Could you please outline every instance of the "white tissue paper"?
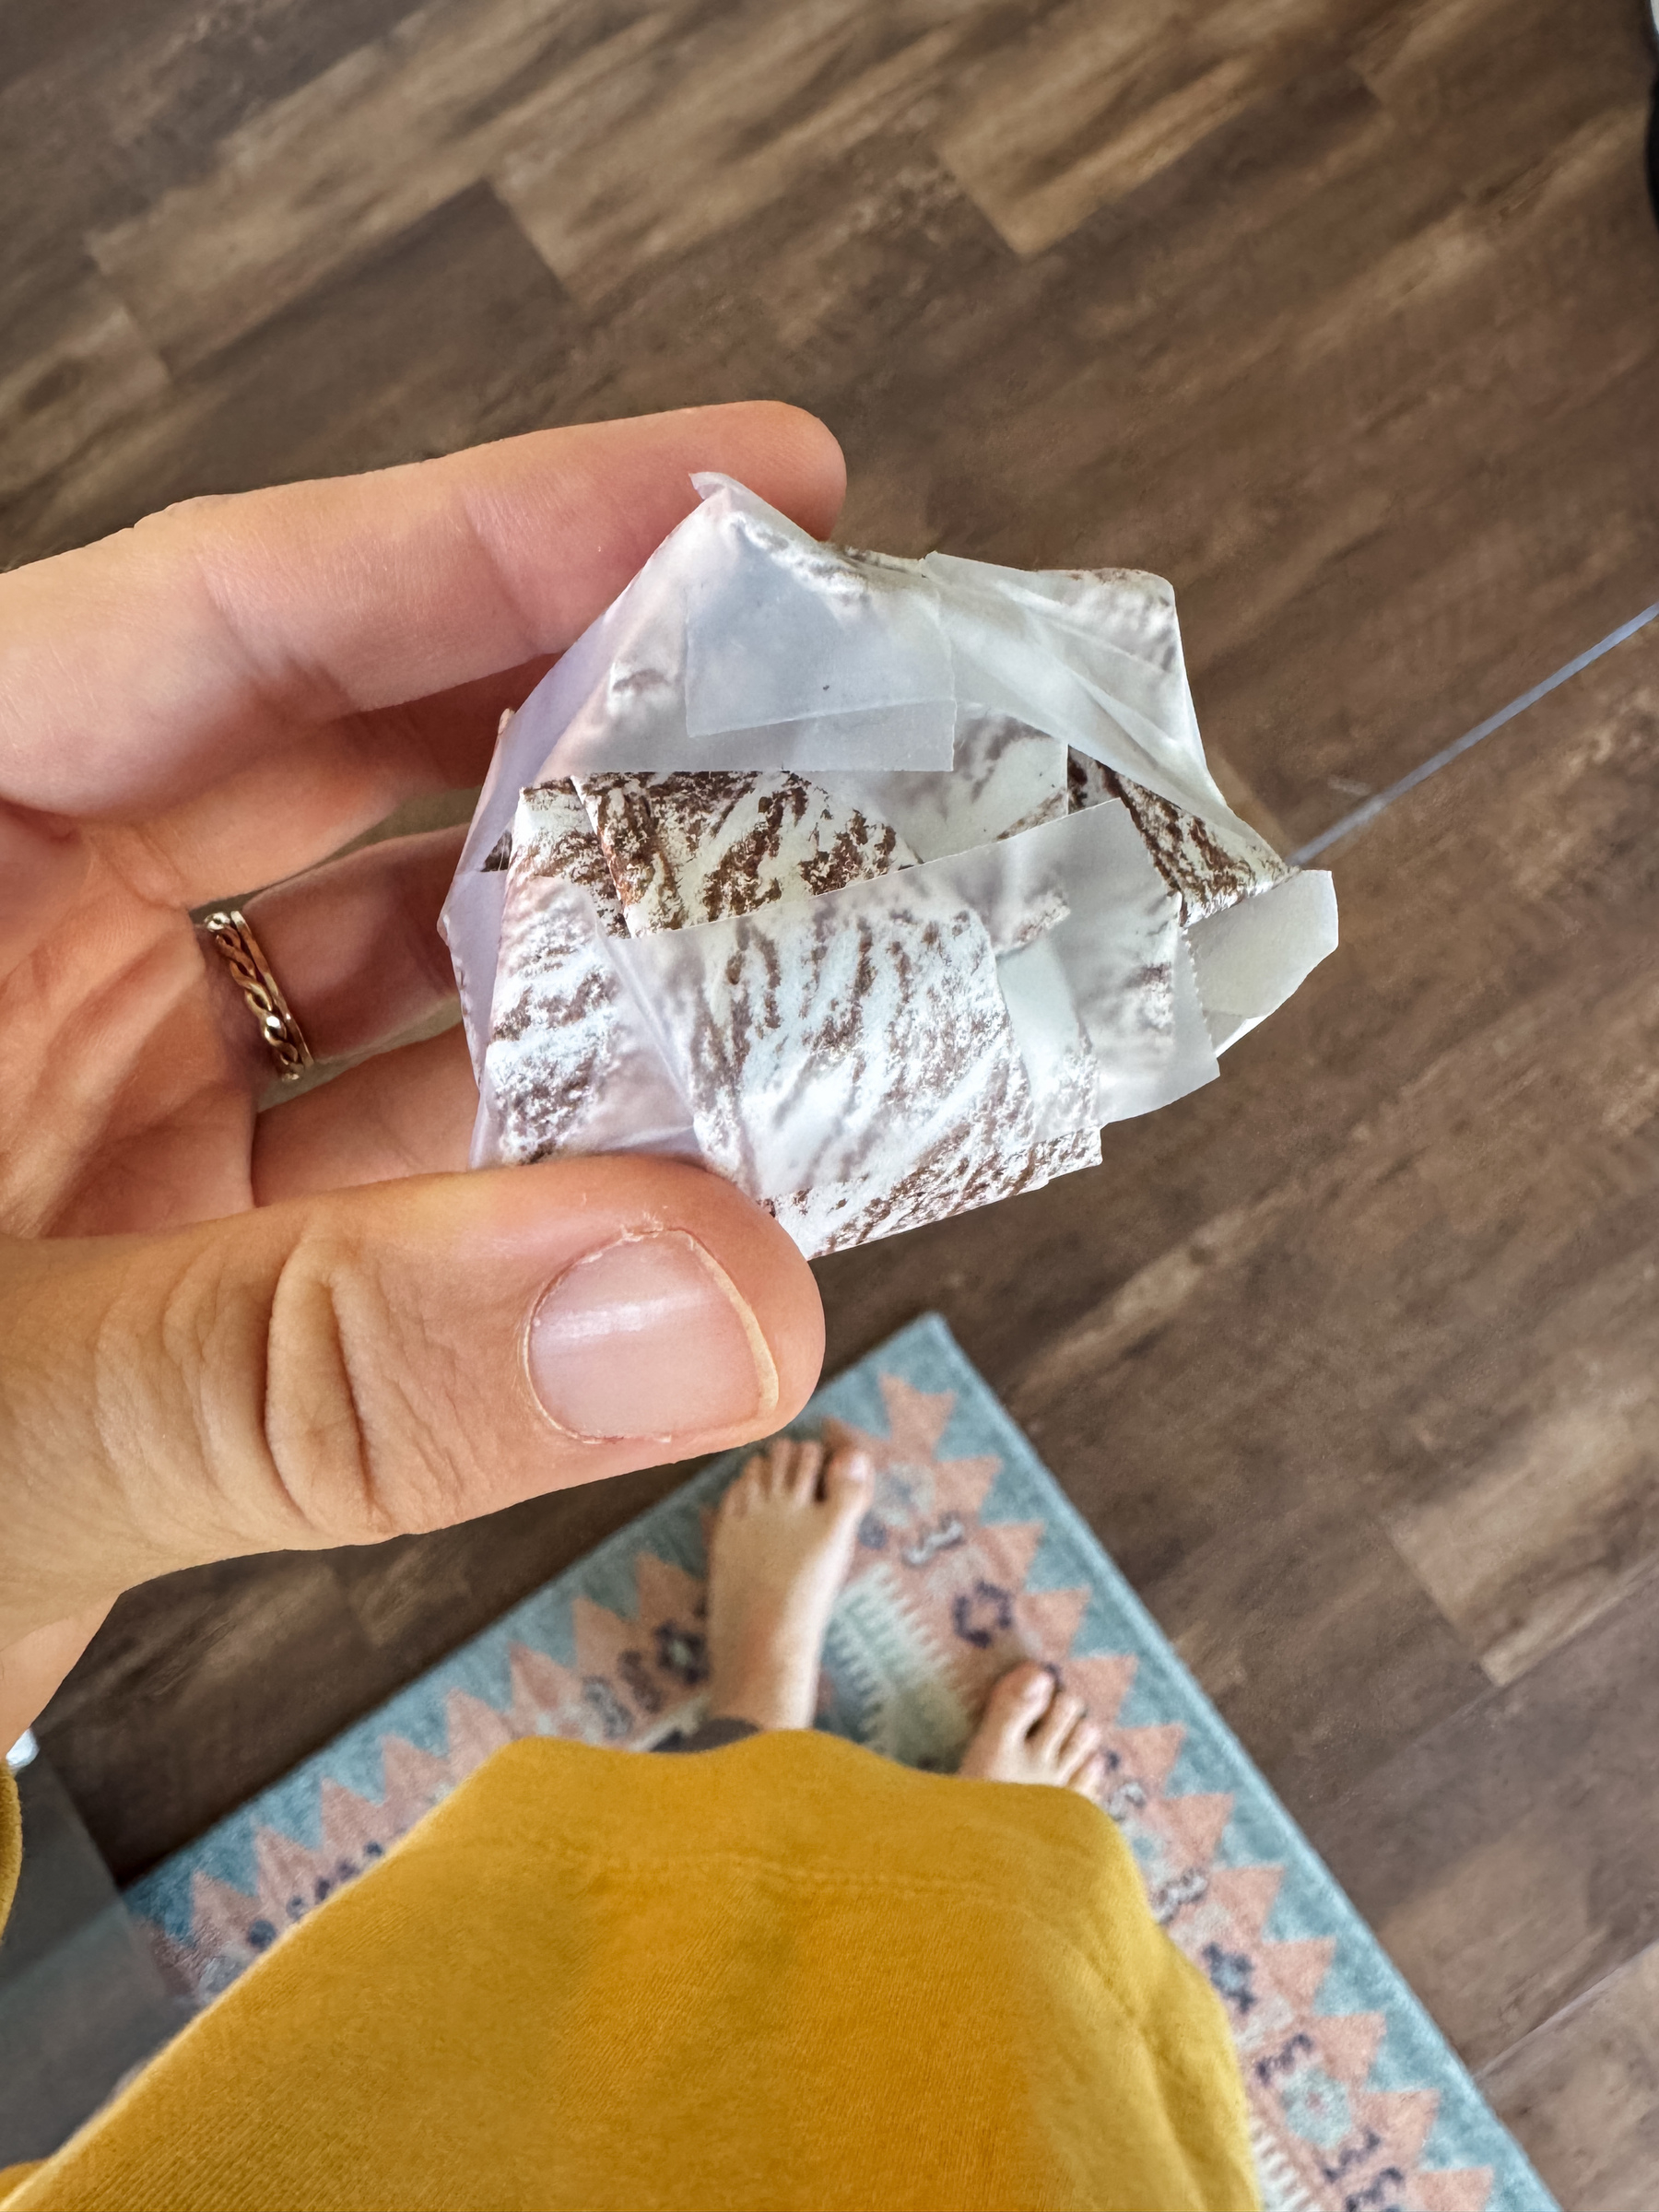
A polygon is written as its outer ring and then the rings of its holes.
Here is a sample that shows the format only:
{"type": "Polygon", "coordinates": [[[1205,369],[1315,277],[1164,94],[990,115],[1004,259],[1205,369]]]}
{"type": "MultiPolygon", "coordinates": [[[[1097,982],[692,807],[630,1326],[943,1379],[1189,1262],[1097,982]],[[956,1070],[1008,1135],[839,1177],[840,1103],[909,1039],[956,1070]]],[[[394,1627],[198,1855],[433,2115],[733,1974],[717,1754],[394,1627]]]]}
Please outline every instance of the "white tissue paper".
{"type": "Polygon", "coordinates": [[[1331,877],[1293,871],[1227,806],[1204,761],[1169,585],[1132,571],[1028,573],[936,555],[916,561],[821,546],[738,483],[698,477],[700,502],[504,728],[443,914],[480,1094],[474,1165],[614,1151],[667,1152],[709,1166],[768,1207],[810,1256],[946,1217],[1100,1163],[1101,1125],[1168,1104],[1218,1075],[1217,1054],[1280,1005],[1337,941],[1331,877]]]}

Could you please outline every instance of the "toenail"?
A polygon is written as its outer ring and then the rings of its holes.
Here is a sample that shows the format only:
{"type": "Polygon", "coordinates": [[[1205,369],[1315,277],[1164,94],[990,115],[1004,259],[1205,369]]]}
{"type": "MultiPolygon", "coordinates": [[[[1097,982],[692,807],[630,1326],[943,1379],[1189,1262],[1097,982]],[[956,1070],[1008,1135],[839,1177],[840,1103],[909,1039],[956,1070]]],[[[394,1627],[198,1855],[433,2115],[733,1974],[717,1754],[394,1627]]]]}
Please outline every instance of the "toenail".
{"type": "Polygon", "coordinates": [[[868,1456],[862,1453],[855,1453],[849,1455],[843,1463],[842,1472],[846,1479],[857,1484],[866,1483],[871,1477],[872,1465],[868,1456]]]}

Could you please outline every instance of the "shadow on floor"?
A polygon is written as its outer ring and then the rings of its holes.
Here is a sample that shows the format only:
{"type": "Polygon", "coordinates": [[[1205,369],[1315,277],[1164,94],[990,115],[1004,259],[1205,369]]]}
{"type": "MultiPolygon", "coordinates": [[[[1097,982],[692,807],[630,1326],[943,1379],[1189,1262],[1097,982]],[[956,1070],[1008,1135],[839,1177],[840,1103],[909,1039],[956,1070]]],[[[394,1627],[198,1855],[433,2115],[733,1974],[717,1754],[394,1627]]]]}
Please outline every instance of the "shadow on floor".
{"type": "Polygon", "coordinates": [[[114,1883],[63,1785],[44,1760],[38,1759],[17,1774],[23,1818],[23,1865],[17,1899],[0,1947],[0,2166],[49,2156],[99,2107],[124,2077],[183,2025],[186,2011],[168,1991],[126,1912],[114,1883]]]}

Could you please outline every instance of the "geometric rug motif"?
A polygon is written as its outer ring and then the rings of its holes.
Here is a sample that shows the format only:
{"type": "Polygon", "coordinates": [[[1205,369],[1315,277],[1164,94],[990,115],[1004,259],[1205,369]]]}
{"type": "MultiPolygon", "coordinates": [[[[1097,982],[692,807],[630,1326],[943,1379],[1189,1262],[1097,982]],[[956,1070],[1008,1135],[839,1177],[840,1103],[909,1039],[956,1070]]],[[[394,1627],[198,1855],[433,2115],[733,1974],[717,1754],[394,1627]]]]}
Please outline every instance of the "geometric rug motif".
{"type": "MultiPolygon", "coordinates": [[[[872,1503],[828,1639],[818,1724],[900,1761],[937,1771],[953,1767],[991,1683],[1022,1654],[1045,1661],[1104,1725],[1108,1810],[1133,1849],[1155,1916],[1216,1988],[1231,2022],[1250,2104],[1253,2141],[1268,2212],[1553,2212],[1552,2200],[1433,2023],[1102,1548],[936,1316],[928,1315],[819,1391],[793,1430],[857,1440],[876,1462],[872,1503]]],[[[205,2005],[289,1926],[364,1870],[499,1746],[543,1733],[640,1748],[698,1719],[704,1671],[703,1580],[708,1515],[744,1454],[719,1460],[126,1893],[172,1986],[205,2005]]]]}

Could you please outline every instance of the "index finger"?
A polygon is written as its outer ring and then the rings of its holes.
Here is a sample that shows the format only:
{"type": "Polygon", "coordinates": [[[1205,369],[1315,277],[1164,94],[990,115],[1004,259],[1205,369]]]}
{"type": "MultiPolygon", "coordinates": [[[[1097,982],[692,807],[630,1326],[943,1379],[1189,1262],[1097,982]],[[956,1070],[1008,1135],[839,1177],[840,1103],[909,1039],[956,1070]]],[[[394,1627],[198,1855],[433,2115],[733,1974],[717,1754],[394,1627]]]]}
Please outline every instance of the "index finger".
{"type": "Polygon", "coordinates": [[[565,648],[600,613],[693,504],[692,470],[728,472],[819,535],[832,524],[845,485],[837,442],[815,418],[776,403],[747,403],[532,434],[387,471],[184,503],[113,537],[0,577],[0,798],[55,815],[127,817],[161,807],[334,719],[424,697],[565,648]]]}

